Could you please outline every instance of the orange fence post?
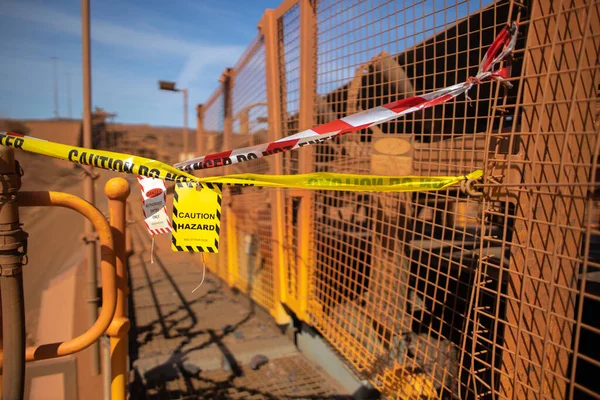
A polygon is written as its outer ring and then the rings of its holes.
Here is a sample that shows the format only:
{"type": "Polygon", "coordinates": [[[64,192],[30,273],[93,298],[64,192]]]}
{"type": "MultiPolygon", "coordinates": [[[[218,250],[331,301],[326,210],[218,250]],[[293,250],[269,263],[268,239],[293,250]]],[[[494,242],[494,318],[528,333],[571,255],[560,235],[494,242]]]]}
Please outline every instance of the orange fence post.
{"type": "MultiPolygon", "coordinates": [[[[299,130],[310,129],[314,123],[314,101],[316,81],[316,61],[317,57],[315,44],[316,40],[316,18],[314,4],[311,0],[300,0],[300,97],[299,120],[299,130]]],[[[298,218],[299,257],[297,261],[299,270],[299,317],[308,322],[309,272],[312,263],[311,256],[312,220],[312,206],[314,194],[310,191],[302,191],[300,208],[298,218]]],[[[299,155],[299,173],[313,173],[314,148],[303,148],[299,155]]]]}
{"type": "Polygon", "coordinates": [[[231,149],[232,143],[232,98],[233,76],[231,68],[226,68],[222,74],[219,81],[221,81],[223,97],[223,146],[222,151],[231,149]]]}
{"type": "Polygon", "coordinates": [[[127,298],[129,293],[126,264],[127,257],[126,246],[126,209],[127,199],[130,193],[129,183],[124,178],[112,178],[105,186],[105,193],[109,200],[110,225],[114,240],[114,247],[116,256],[117,290],[117,299],[114,317],[107,331],[110,338],[111,370],[111,390],[112,400],[126,399],[127,353],[127,336],[130,326],[130,322],[126,314],[127,298]]]}
{"type": "Polygon", "coordinates": [[[207,146],[206,140],[203,123],[204,123],[204,109],[203,104],[198,104],[196,107],[197,124],[196,125],[196,148],[197,156],[201,156],[206,154],[206,150],[207,146]]]}
{"type": "MultiPolygon", "coordinates": [[[[125,237],[126,249],[127,256],[130,256],[133,252],[133,243],[130,230],[126,229],[125,233],[125,237]]],[[[130,224],[132,222],[131,213],[131,204],[129,200],[127,201],[126,210],[126,214],[127,218],[126,225],[130,224]]]]}
{"type": "MultiPolygon", "coordinates": [[[[226,280],[227,284],[231,287],[235,286],[236,276],[239,270],[239,268],[230,267],[230,264],[237,264],[239,259],[238,256],[238,245],[237,234],[238,236],[237,227],[237,217],[230,204],[226,204],[225,209],[227,213],[226,219],[227,251],[226,255],[228,262],[224,263],[226,270],[221,277],[226,280]]],[[[221,259],[225,259],[225,255],[221,255],[221,259]]]]}
{"type": "MultiPolygon", "coordinates": [[[[278,39],[277,21],[272,10],[266,10],[259,24],[259,30],[264,35],[268,113],[269,140],[279,139],[281,127],[280,81],[279,72],[278,39]]],[[[285,278],[287,269],[287,258],[284,243],[285,238],[284,231],[285,227],[284,218],[284,193],[282,188],[272,189],[273,195],[271,202],[271,216],[274,223],[273,232],[274,242],[273,240],[274,285],[276,292],[277,308],[275,317],[278,324],[283,324],[289,322],[289,317],[283,307],[282,303],[286,303],[287,282],[285,278]]],[[[282,155],[269,156],[270,173],[278,175],[283,174],[282,155]]]]}

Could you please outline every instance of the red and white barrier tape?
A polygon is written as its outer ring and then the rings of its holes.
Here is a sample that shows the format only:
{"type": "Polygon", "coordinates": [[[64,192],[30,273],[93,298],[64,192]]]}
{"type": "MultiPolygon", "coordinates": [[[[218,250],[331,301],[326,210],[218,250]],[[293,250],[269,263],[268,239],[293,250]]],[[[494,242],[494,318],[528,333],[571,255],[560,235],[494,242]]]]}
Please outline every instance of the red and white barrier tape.
{"type": "Polygon", "coordinates": [[[333,121],[272,142],[211,154],[177,163],[173,167],[187,171],[211,168],[239,163],[323,142],[350,132],[363,129],[386,122],[411,113],[443,103],[464,93],[468,96],[468,91],[475,85],[487,80],[497,80],[501,81],[509,77],[510,73],[508,68],[494,69],[496,65],[508,56],[514,49],[516,44],[518,29],[518,23],[514,22],[502,30],[488,49],[480,65],[477,75],[464,82],[429,93],[399,100],[333,121]]]}

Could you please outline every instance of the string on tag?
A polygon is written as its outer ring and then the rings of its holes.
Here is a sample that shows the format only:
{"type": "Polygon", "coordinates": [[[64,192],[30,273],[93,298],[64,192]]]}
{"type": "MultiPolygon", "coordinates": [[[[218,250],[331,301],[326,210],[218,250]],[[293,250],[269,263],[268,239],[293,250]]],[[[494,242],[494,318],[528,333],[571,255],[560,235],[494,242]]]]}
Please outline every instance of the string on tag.
{"type": "Polygon", "coordinates": [[[202,278],[200,284],[194,289],[193,289],[191,293],[193,293],[202,286],[203,283],[205,279],[206,266],[204,258],[204,254],[203,252],[199,253],[201,254],[202,263],[203,271],[202,278]]]}
{"type": "Polygon", "coordinates": [[[154,249],[155,241],[155,237],[156,236],[152,235],[152,240],[151,249],[150,260],[152,265],[154,263],[153,258],[154,249]]]}

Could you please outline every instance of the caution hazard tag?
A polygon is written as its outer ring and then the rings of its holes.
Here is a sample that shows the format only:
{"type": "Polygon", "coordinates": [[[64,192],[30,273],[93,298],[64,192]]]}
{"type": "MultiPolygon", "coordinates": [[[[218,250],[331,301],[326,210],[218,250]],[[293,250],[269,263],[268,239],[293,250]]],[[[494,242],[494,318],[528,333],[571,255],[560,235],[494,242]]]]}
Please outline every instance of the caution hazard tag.
{"type": "Polygon", "coordinates": [[[205,183],[201,184],[185,183],[177,183],[174,194],[172,222],[172,251],[205,252],[218,253],[221,214],[222,186],[218,184],[205,183]]]}

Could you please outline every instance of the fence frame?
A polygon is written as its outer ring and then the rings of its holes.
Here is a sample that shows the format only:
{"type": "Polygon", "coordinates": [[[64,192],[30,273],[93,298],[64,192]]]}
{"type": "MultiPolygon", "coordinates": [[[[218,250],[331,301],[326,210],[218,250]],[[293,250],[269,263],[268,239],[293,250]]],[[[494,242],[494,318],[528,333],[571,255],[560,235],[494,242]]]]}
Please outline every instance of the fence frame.
{"type": "MultiPolygon", "coordinates": [[[[265,46],[265,61],[266,69],[269,140],[278,140],[278,132],[281,125],[281,105],[279,101],[279,95],[281,90],[278,63],[278,47],[276,10],[266,10],[259,23],[259,30],[263,34],[265,46]]],[[[283,307],[288,301],[284,281],[288,267],[286,253],[284,235],[284,189],[278,188],[271,192],[271,217],[275,224],[273,245],[274,281],[276,295],[277,322],[289,321],[289,317],[283,307]]],[[[270,169],[274,174],[279,175],[283,173],[283,155],[276,155],[269,158],[270,169]]]]}
{"type": "MultiPolygon", "coordinates": [[[[565,348],[556,356],[550,355],[545,343],[558,344],[558,332],[538,315],[533,322],[546,330],[546,338],[540,343],[522,336],[532,332],[523,322],[524,294],[534,290],[525,286],[532,273],[537,273],[544,281],[553,282],[553,269],[540,260],[529,266],[527,253],[541,245],[541,238],[528,238],[534,218],[523,213],[533,207],[531,199],[525,194],[518,196],[520,204],[516,216],[522,229],[516,229],[512,241],[505,244],[511,246],[509,265],[501,271],[509,281],[508,293],[495,293],[508,302],[503,322],[505,326],[505,342],[501,345],[500,366],[490,365],[499,382],[493,389],[498,396],[509,398],[518,397],[532,388],[523,386],[525,382],[534,382],[534,390],[543,396],[548,395],[553,387],[569,396],[573,396],[575,372],[569,370],[570,350],[565,348]],[[525,366],[523,361],[530,362],[536,359],[524,353],[532,347],[543,357],[541,372],[525,366]],[[555,370],[547,366],[553,363],[565,371],[564,376],[555,370]]],[[[290,321],[287,310],[292,311],[298,319],[310,324],[309,306],[314,295],[310,290],[314,276],[315,252],[313,248],[315,192],[306,190],[277,188],[270,190],[267,200],[270,204],[273,240],[272,245],[274,297],[275,310],[269,310],[279,325],[290,321]],[[286,220],[287,204],[292,198],[298,202],[296,226],[286,220]],[[292,273],[298,284],[298,295],[287,292],[292,273]],[[291,249],[288,240],[297,231],[297,249],[291,249]]],[[[279,28],[280,21],[289,10],[299,5],[299,88],[298,131],[308,129],[316,124],[317,90],[317,0],[284,0],[277,8],[265,10],[256,28],[264,41],[266,85],[266,99],[268,110],[268,141],[281,139],[281,131],[290,116],[282,115],[285,98],[285,71],[280,54],[282,44],[279,28]]],[[[559,29],[550,22],[548,26],[536,29],[530,27],[533,22],[554,18],[554,24],[559,25],[564,9],[548,11],[543,0],[531,0],[527,2],[507,0],[510,15],[519,14],[521,9],[530,8],[524,60],[521,75],[513,80],[520,85],[516,108],[540,109],[539,114],[543,116],[546,97],[536,101],[521,86],[550,79],[554,66],[542,68],[543,72],[535,73],[535,66],[543,61],[529,54],[536,47],[553,44],[548,37],[559,29]]],[[[223,95],[223,150],[230,150],[232,142],[232,93],[237,72],[246,65],[257,43],[255,38],[234,66],[224,70],[218,87],[204,105],[198,105],[198,152],[205,154],[204,111],[223,95]]],[[[228,246],[226,257],[220,257],[221,268],[230,287],[235,285],[234,271],[237,266],[240,244],[235,231],[236,224],[234,212],[230,212],[226,222],[228,246]]],[[[525,181],[525,168],[514,168],[523,159],[536,160],[535,147],[504,159],[506,176],[502,179],[504,184],[518,184],[525,181]]],[[[307,146],[298,155],[298,173],[313,172],[315,149],[307,146]]],[[[574,321],[568,340],[578,339],[581,312],[575,305],[564,316],[570,321],[574,321]]],[[[279,154],[267,158],[270,173],[278,175],[284,173],[284,156],[279,154]]],[[[485,140],[484,168],[495,162],[491,147],[492,125],[488,124],[485,140]]],[[[537,120],[537,125],[525,132],[514,127],[507,133],[511,141],[518,140],[519,133],[536,134],[548,134],[537,120]]],[[[492,104],[492,117],[506,108],[506,98],[498,95],[501,87],[497,86],[492,104]]],[[[579,5],[566,7],[570,9],[588,9],[589,20],[598,0],[572,0],[579,5]]],[[[553,283],[551,297],[541,299],[543,309],[550,310],[560,283],[553,283]]],[[[548,232],[568,224],[563,214],[548,226],[548,232]]],[[[570,258],[577,259],[579,250],[567,242],[565,251],[570,258]]],[[[443,147],[431,144],[421,146],[420,151],[444,151],[443,147]]],[[[481,223],[483,228],[485,218],[493,215],[493,210],[486,210],[484,199],[481,223]]],[[[528,177],[529,181],[544,183],[544,177],[534,173],[528,177]]],[[[548,150],[553,153],[553,159],[564,161],[557,147],[548,150]]],[[[484,245],[482,239],[478,246],[479,259],[484,259],[484,245]]],[[[484,340],[472,326],[472,341],[484,340]]],[[[572,296],[583,296],[584,288],[573,287],[577,292],[572,296]]],[[[562,49],[562,53],[575,58],[575,52],[562,49]]],[[[477,321],[480,310],[474,310],[473,321],[477,321]]],[[[491,201],[510,201],[496,196],[491,201]]],[[[566,131],[579,132],[577,128],[568,127],[566,131]]],[[[589,26],[598,26],[598,21],[588,22],[589,26]]],[[[559,182],[568,183],[564,173],[559,182]]],[[[579,85],[586,79],[577,75],[579,85]]],[[[354,104],[355,99],[347,99],[348,105],[354,104]]],[[[555,258],[559,250],[552,248],[555,258]]],[[[525,310],[525,315],[533,314],[531,310],[525,310]]],[[[584,30],[588,36],[594,30],[584,30]]],[[[576,86],[571,91],[575,99],[576,86]]],[[[578,200],[579,207],[587,206],[578,200]]],[[[552,102],[552,93],[546,101],[552,102]]],[[[471,290],[481,290],[474,285],[471,290]]],[[[585,35],[581,40],[585,44],[585,35]]]]}

